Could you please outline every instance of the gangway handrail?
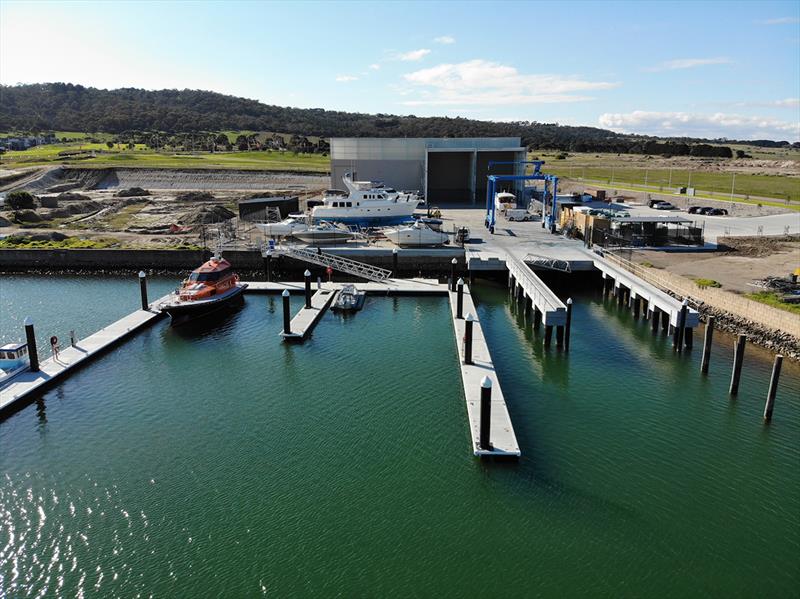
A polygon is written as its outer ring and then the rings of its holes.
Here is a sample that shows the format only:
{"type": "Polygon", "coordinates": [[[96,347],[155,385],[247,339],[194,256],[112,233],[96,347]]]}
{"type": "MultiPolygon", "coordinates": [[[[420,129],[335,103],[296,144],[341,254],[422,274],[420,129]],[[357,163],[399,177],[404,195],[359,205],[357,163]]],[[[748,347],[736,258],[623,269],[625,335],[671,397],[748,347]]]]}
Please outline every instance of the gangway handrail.
{"type": "Polygon", "coordinates": [[[333,268],[339,271],[376,282],[383,282],[391,276],[392,271],[340,256],[304,247],[284,244],[273,246],[262,246],[262,256],[267,256],[273,254],[285,255],[314,264],[333,268]]]}
{"type": "Polygon", "coordinates": [[[523,285],[527,292],[536,296],[531,298],[534,304],[546,307],[552,312],[565,311],[566,307],[534,272],[523,262],[516,257],[508,254],[506,262],[510,272],[519,280],[525,279],[528,285],[523,285]],[[548,293],[542,292],[542,288],[547,289],[548,293]]]}

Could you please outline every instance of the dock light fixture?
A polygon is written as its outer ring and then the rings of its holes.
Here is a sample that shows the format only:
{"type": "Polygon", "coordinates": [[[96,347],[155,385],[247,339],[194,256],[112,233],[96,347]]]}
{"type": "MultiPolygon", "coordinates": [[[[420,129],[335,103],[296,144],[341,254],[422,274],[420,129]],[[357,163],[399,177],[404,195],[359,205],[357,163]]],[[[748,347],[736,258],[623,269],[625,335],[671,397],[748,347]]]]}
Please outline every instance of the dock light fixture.
{"type": "Polygon", "coordinates": [[[393,268],[392,266],[393,274],[396,278],[398,275],[398,263],[399,259],[398,252],[398,247],[397,249],[396,247],[392,249],[392,260],[393,268]]]}
{"type": "Polygon", "coordinates": [[[305,299],[305,309],[311,309],[312,306],[311,301],[311,274],[310,270],[306,269],[304,273],[305,299]]]}
{"type": "Polygon", "coordinates": [[[283,313],[283,322],[284,334],[287,335],[291,334],[290,317],[290,295],[288,289],[284,289],[282,293],[283,313]]]}
{"type": "Polygon", "coordinates": [[[29,358],[29,367],[32,372],[39,372],[39,367],[38,354],[36,344],[36,340],[34,328],[34,323],[32,318],[29,316],[24,319],[24,325],[29,358]]]}
{"type": "Polygon", "coordinates": [[[490,439],[491,413],[491,404],[492,382],[488,376],[484,376],[481,381],[480,408],[480,432],[479,445],[482,450],[492,450],[490,439]]]}
{"type": "Polygon", "coordinates": [[[453,258],[451,262],[450,292],[456,292],[456,271],[457,259],[453,258]]]}
{"type": "Polygon", "coordinates": [[[141,306],[142,310],[149,310],[149,304],[147,294],[147,289],[146,274],[143,270],[138,272],[138,276],[140,284],[141,306]]]}
{"type": "Polygon", "coordinates": [[[472,364],[472,349],[473,329],[474,323],[476,320],[472,313],[469,313],[465,320],[464,350],[464,364],[472,364]]]}
{"type": "Polygon", "coordinates": [[[457,282],[457,302],[456,319],[463,319],[463,302],[464,286],[464,282],[463,278],[459,278],[457,282]]]}

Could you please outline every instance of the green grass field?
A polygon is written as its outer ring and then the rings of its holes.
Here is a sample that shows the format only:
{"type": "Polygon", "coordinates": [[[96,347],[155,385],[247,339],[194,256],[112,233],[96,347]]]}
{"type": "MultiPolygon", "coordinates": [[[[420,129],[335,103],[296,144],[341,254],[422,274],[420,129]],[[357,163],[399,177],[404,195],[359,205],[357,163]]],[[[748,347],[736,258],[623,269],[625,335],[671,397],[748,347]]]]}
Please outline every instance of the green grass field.
{"type": "MultiPolygon", "coordinates": [[[[544,171],[566,178],[622,188],[669,192],[678,187],[695,187],[699,196],[729,200],[734,181],[732,172],[713,172],[682,168],[652,168],[648,166],[648,159],[643,156],[635,157],[628,155],[581,153],[569,153],[565,159],[558,159],[559,151],[540,151],[529,155],[534,158],[545,160],[544,171]]],[[[740,196],[752,196],[756,198],[773,198],[779,201],[778,205],[784,205],[786,201],[800,202],[800,178],[786,175],[758,175],[737,173],[735,177],[735,202],[748,199],[740,196]]],[[[763,159],[779,160],[796,162],[795,171],[800,173],[800,149],[764,149],[763,159]]],[[[754,155],[761,149],[751,146],[731,146],[743,149],[754,155]]],[[[735,166],[736,160],[729,160],[720,162],[723,168],[735,166]]],[[[659,166],[663,165],[663,161],[659,160],[659,166]]]]}
{"type": "Polygon", "coordinates": [[[136,150],[120,149],[116,147],[109,150],[104,143],[72,143],[41,146],[27,150],[7,152],[0,157],[0,166],[8,168],[60,164],[75,166],[110,167],[198,168],[223,168],[320,172],[324,173],[329,171],[330,160],[327,156],[312,154],[294,154],[290,152],[272,152],[190,153],[157,153],[147,149],[142,145],[137,145],[136,150]],[[94,158],[59,158],[58,153],[66,150],[73,151],[84,150],[97,152],[94,158]]]}

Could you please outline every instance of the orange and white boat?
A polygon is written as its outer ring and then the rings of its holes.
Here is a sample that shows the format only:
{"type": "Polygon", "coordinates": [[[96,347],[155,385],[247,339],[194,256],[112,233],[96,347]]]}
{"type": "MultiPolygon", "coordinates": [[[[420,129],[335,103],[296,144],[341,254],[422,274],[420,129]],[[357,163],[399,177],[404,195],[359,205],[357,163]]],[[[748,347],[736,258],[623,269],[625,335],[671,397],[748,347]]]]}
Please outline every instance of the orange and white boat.
{"type": "Polygon", "coordinates": [[[247,283],[240,283],[238,275],[234,272],[230,263],[219,256],[215,256],[196,269],[192,273],[160,308],[170,315],[173,325],[178,325],[198,317],[204,316],[225,308],[241,305],[244,291],[247,287],[247,283]]]}

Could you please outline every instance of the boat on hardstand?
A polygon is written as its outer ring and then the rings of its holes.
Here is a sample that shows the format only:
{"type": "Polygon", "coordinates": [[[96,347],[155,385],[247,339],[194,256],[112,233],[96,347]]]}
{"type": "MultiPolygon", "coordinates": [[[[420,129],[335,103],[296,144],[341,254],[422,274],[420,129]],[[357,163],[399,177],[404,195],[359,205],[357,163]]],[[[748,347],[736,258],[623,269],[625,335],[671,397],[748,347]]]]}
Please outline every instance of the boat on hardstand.
{"type": "Polygon", "coordinates": [[[270,223],[257,223],[254,225],[268,237],[278,237],[291,236],[293,233],[305,231],[309,228],[308,219],[305,214],[291,214],[286,218],[280,222],[270,223]]]}
{"type": "Polygon", "coordinates": [[[193,271],[190,275],[170,297],[160,305],[161,310],[168,313],[174,326],[226,309],[240,306],[243,301],[243,294],[248,284],[239,282],[239,278],[228,261],[216,255],[193,271]]]}
{"type": "Polygon", "coordinates": [[[399,192],[380,183],[368,181],[353,181],[349,172],[341,178],[348,191],[329,190],[324,193],[322,204],[314,207],[310,213],[314,222],[326,221],[366,227],[373,226],[384,226],[401,223],[410,220],[420,201],[419,195],[412,192],[399,192]]]}
{"type": "Polygon", "coordinates": [[[354,238],[355,234],[342,226],[324,221],[316,225],[311,226],[304,230],[292,233],[292,237],[304,242],[315,245],[322,244],[329,244],[342,243],[354,238]]]}
{"type": "Polygon", "coordinates": [[[423,247],[440,246],[449,242],[449,238],[447,234],[434,230],[423,221],[417,220],[415,222],[391,228],[384,229],[383,233],[385,237],[397,245],[407,247],[423,247]]]}

